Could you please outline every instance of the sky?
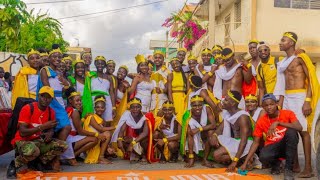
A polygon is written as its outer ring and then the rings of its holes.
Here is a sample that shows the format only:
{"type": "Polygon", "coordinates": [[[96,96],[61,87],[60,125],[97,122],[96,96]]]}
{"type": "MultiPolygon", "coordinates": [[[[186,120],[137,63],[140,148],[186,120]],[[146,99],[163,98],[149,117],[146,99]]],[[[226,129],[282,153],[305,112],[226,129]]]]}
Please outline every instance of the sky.
{"type": "Polygon", "coordinates": [[[41,11],[43,13],[47,12],[50,16],[59,20],[62,24],[63,37],[69,42],[71,46],[75,46],[79,43],[80,47],[88,47],[92,48],[93,58],[99,55],[103,55],[108,59],[112,59],[116,61],[118,67],[125,64],[132,70],[137,66],[134,58],[136,54],[142,54],[147,55],[153,53],[149,49],[149,44],[150,40],[165,40],[165,36],[167,28],[161,27],[162,23],[174,12],[178,12],[183,6],[185,2],[190,3],[198,2],[200,0],[169,0],[141,7],[127,9],[115,12],[110,10],[129,7],[161,1],[162,0],[63,0],[70,2],[48,3],[42,3],[46,2],[63,1],[61,0],[24,0],[29,10],[34,8],[35,12],[41,11]],[[108,10],[110,12],[91,15],[79,16],[80,15],[95,13],[108,10]],[[31,4],[33,3],[41,3],[39,4],[31,4]]]}

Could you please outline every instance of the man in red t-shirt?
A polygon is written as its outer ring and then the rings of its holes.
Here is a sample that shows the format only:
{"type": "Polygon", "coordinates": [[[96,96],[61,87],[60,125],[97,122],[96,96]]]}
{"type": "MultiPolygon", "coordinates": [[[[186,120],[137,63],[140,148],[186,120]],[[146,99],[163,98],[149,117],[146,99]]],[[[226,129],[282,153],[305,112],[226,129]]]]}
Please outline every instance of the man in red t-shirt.
{"type": "Polygon", "coordinates": [[[18,152],[18,155],[15,159],[15,167],[17,168],[21,167],[29,162],[39,158],[41,163],[46,164],[52,162],[52,166],[53,170],[60,170],[59,155],[63,153],[67,149],[67,145],[65,141],[54,139],[52,137],[54,133],[54,128],[57,124],[55,117],[55,113],[53,109],[48,107],[54,97],[54,91],[51,87],[47,86],[43,86],[39,92],[38,102],[26,105],[21,109],[18,122],[18,130],[14,138],[11,143],[15,146],[18,152]],[[33,113],[31,112],[33,107],[33,113]]]}
{"type": "Polygon", "coordinates": [[[267,114],[258,119],[257,123],[256,123],[253,135],[254,137],[254,141],[250,149],[245,161],[239,169],[245,170],[248,163],[249,162],[259,146],[260,139],[264,137],[265,139],[265,145],[262,149],[259,157],[261,162],[265,163],[269,163],[272,167],[271,168],[271,174],[280,174],[280,163],[279,158],[286,158],[285,171],[285,180],[294,179],[293,168],[294,158],[297,151],[297,147],[299,139],[297,132],[301,131],[302,127],[293,112],[289,110],[278,110],[275,96],[272,94],[264,94],[262,101],[262,106],[267,114]]]}

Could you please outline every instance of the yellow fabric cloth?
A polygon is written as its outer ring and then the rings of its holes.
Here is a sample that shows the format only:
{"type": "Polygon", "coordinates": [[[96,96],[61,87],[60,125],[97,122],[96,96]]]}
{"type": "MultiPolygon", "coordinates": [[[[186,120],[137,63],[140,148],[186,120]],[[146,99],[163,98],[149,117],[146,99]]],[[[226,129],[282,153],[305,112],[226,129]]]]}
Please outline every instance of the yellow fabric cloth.
{"type": "Polygon", "coordinates": [[[182,72],[176,72],[174,71],[172,72],[173,76],[172,84],[172,88],[173,92],[175,90],[185,90],[184,82],[183,79],[182,72]]]}
{"type": "Polygon", "coordinates": [[[275,57],[271,56],[270,57],[267,63],[262,63],[257,67],[262,66],[260,67],[262,68],[257,68],[257,81],[262,81],[262,79],[264,79],[267,93],[273,93],[276,84],[277,74],[277,69],[275,63],[275,57]],[[258,70],[260,69],[260,71],[258,70]]]}
{"type": "Polygon", "coordinates": [[[175,111],[177,114],[176,113],[177,120],[181,125],[182,123],[182,118],[185,111],[185,102],[186,94],[183,92],[174,92],[176,93],[172,93],[174,106],[175,107],[175,111]]]}
{"type": "MultiPolygon", "coordinates": [[[[98,160],[100,152],[100,141],[96,146],[91,149],[87,151],[87,156],[84,162],[86,163],[93,164],[98,163],[98,160]]],[[[102,124],[103,123],[103,119],[97,115],[96,114],[92,114],[83,119],[83,129],[90,132],[98,132],[95,129],[90,126],[90,123],[92,116],[98,124],[102,124]]]]}
{"type": "Polygon", "coordinates": [[[305,63],[309,73],[309,78],[310,80],[305,83],[306,85],[306,90],[310,81],[311,85],[312,97],[311,103],[312,113],[307,117],[308,125],[308,129],[309,133],[311,130],[313,119],[314,119],[315,111],[319,96],[319,83],[317,78],[316,71],[315,67],[312,62],[308,55],[304,53],[302,53],[298,55],[304,62],[305,63]]]}
{"type": "Polygon", "coordinates": [[[17,98],[20,97],[33,98],[35,99],[36,97],[34,93],[32,94],[29,93],[28,79],[28,75],[35,75],[37,74],[37,70],[27,66],[24,67],[23,66],[15,77],[14,85],[12,91],[12,108],[14,108],[16,101],[17,98]]]}

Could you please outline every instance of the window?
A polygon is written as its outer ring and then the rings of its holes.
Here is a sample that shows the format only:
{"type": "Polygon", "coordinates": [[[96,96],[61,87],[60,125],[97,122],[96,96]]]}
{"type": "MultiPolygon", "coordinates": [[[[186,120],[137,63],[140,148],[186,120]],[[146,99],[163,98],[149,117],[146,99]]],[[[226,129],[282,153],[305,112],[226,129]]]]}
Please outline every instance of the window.
{"type": "Polygon", "coordinates": [[[274,7],[286,8],[303,9],[320,9],[320,0],[274,0],[274,7]]]}
{"type": "Polygon", "coordinates": [[[240,0],[234,4],[234,8],[235,12],[234,11],[235,16],[234,18],[235,20],[234,29],[238,29],[236,28],[240,27],[241,23],[241,2],[240,0]]]}
{"type": "Polygon", "coordinates": [[[224,19],[225,27],[225,38],[224,42],[225,40],[225,45],[229,45],[230,41],[230,26],[231,18],[229,13],[224,19]]]}

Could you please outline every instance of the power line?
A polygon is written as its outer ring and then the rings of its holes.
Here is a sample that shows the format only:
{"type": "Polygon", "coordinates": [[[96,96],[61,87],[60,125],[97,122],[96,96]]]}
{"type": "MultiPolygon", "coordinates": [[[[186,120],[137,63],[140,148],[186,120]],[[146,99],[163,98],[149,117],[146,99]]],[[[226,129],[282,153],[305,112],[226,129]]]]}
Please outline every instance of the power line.
{"type": "Polygon", "coordinates": [[[134,8],[146,6],[150,5],[164,2],[169,1],[167,0],[163,0],[159,1],[143,4],[131,6],[122,8],[114,9],[103,11],[92,13],[77,15],[67,17],[57,18],[59,20],[67,19],[71,18],[75,18],[85,16],[99,14],[111,12],[115,12],[129,9],[134,8]]]}
{"type": "Polygon", "coordinates": [[[27,5],[38,4],[42,4],[57,3],[65,3],[79,1],[87,1],[85,0],[68,0],[70,1],[65,0],[63,1],[52,1],[44,2],[30,3],[26,3],[27,5]]]}

